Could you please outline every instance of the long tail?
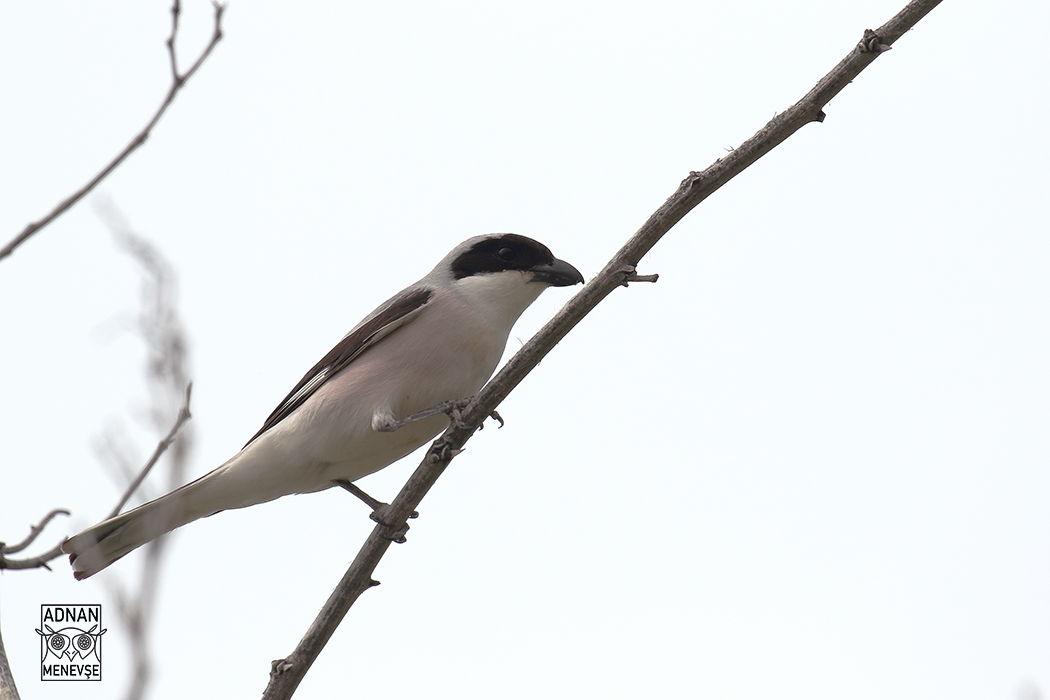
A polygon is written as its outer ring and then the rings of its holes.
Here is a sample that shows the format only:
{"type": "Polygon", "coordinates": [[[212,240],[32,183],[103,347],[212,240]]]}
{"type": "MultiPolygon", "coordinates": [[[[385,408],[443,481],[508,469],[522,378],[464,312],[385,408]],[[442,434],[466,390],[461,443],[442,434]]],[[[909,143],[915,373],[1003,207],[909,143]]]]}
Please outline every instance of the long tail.
{"type": "Polygon", "coordinates": [[[176,528],[228,508],[240,505],[228,503],[228,489],[222,483],[222,467],[164,496],[93,526],[65,541],[61,550],[69,554],[75,578],[79,580],[92,576],[135,549],[176,528]]]}

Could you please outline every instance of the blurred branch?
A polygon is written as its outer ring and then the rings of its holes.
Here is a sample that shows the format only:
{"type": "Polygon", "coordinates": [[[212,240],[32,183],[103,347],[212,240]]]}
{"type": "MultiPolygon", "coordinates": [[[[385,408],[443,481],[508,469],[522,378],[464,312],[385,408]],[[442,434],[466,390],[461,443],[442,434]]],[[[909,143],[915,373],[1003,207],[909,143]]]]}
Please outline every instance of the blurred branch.
{"type": "MultiPolygon", "coordinates": [[[[190,441],[188,434],[176,443],[175,437],[191,416],[189,409],[192,385],[186,378],[186,341],[173,304],[173,276],[162,256],[144,239],[132,232],[115,207],[109,206],[102,214],[121,246],[139,262],[145,270],[138,330],[145,340],[148,348],[148,381],[154,395],[151,419],[158,431],[163,428],[173,405],[178,405],[174,424],[157,445],[150,459],[127,488],[109,517],[118,514],[164,453],[174,444],[170,481],[172,489],[182,483],[190,441]],[[182,404],[172,403],[177,395],[183,395],[182,404]]],[[[138,592],[130,595],[122,587],[113,591],[122,620],[129,631],[134,671],[128,699],[142,698],[149,677],[150,666],[146,632],[151,618],[157,589],[160,558],[165,538],[158,538],[146,548],[147,558],[138,592]]],[[[62,555],[60,545],[41,555],[27,559],[9,560],[6,555],[22,551],[32,544],[55,517],[70,514],[66,509],[54,509],[37,525],[31,525],[29,535],[21,542],[8,547],[0,541],[0,569],[50,568],[48,562],[62,555]]],[[[0,638],[0,700],[18,697],[0,638]]]]}
{"type": "MultiPolygon", "coordinates": [[[[167,430],[144,467],[131,480],[115,508],[107,517],[112,517],[121,511],[163,455],[168,454],[168,491],[183,484],[193,433],[183,427],[191,416],[190,407],[192,384],[188,379],[187,364],[188,347],[175,302],[175,276],[163,255],[146,239],[134,231],[120,210],[110,202],[104,201],[98,205],[98,213],[120,246],[142,269],[142,283],[136,331],[147,347],[147,384],[151,394],[149,419],[155,431],[167,430]]],[[[151,664],[148,634],[159,586],[162,558],[168,539],[161,536],[145,547],[145,560],[137,586],[124,586],[118,579],[111,579],[111,594],[116,599],[118,613],[125,628],[132,655],[132,675],[126,697],[131,700],[143,697],[151,675],[151,664]]],[[[114,440],[108,443],[108,456],[122,465],[130,461],[114,440]]]]}
{"type": "Polygon", "coordinates": [[[485,419],[559,341],[613,290],[629,281],[647,278],[636,274],[636,267],[643,256],[680,220],[699,203],[807,123],[824,119],[823,107],[889,46],[936,6],[941,0],[915,0],[877,31],[868,30],[848,55],[794,106],[774,118],[754,136],[702,172],[692,172],[669,198],[608,262],[602,271],[581,290],[493,377],[448,429],[435,441],[400,493],[383,513],[383,523],[378,523],[292,655],[271,664],[270,680],[262,698],[268,700],[290,697],[353,603],[366,590],[378,583],[371,578],[374,570],[390,546],[393,534],[407,528],[407,519],[450,462],[485,419]]]}
{"type": "Polygon", "coordinates": [[[166,43],[170,59],[172,82],[165,97],[160,106],[146,125],[115,158],[111,161],[86,184],[57,205],[52,211],[38,221],[28,224],[25,229],[0,250],[0,260],[6,257],[31,236],[52,222],[78,202],[90,192],[131,154],[145,142],[153,129],[172,103],[181,88],[196,72],[211,53],[223,36],[221,22],[225,6],[214,1],[214,27],[211,40],[200,55],[185,73],[179,73],[175,46],[178,30],[181,11],[180,0],[175,0],[172,9],[172,26],[171,33],[166,43]]]}

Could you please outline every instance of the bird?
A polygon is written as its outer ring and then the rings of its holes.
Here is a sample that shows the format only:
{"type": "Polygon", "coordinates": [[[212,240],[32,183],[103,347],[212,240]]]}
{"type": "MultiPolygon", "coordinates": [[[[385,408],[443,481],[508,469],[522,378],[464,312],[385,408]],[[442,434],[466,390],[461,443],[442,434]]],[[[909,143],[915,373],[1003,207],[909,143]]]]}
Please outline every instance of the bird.
{"type": "Polygon", "coordinates": [[[543,243],[518,234],[496,233],[472,237],[455,247],[429,274],[383,303],[357,325],[301,379],[239,452],[209,473],[165,495],[95,525],[62,542],[77,580],[92,576],[135,549],[172,530],[221,511],[252,506],[290,494],[307,493],[350,484],[397,461],[435,437],[450,424],[449,415],[433,408],[474,395],[491,376],[503,354],[513,324],[546,288],[583,284],[583,276],[573,265],[556,258],[543,243]]]}

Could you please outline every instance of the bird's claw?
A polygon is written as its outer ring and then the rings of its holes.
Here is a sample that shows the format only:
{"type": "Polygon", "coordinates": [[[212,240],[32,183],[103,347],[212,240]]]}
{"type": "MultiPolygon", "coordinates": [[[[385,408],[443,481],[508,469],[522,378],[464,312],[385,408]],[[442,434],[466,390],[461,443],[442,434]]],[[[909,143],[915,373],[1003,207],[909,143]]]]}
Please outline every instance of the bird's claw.
{"type": "MultiPolygon", "coordinates": [[[[494,419],[499,422],[499,428],[502,428],[506,425],[504,420],[497,411],[493,411],[488,417],[494,419]]],[[[478,425],[478,430],[484,429],[484,422],[478,425]]]]}
{"type": "MultiPolygon", "coordinates": [[[[374,510],[369,516],[371,520],[384,527],[388,531],[383,533],[383,537],[399,544],[407,542],[406,534],[411,527],[406,523],[399,527],[395,528],[392,521],[386,517],[389,513],[390,506],[385,504],[381,508],[374,510]]],[[[408,516],[413,518],[413,515],[408,516]]]]}

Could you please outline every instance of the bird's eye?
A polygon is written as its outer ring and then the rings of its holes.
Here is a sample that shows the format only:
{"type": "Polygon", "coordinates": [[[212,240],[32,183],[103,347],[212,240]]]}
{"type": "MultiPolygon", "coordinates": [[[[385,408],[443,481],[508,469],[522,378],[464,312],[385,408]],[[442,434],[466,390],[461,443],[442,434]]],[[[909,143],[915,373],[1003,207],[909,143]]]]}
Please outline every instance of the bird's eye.
{"type": "Polygon", "coordinates": [[[497,255],[500,259],[506,262],[512,260],[516,257],[516,253],[514,249],[510,247],[506,246],[498,249],[497,255]]]}

